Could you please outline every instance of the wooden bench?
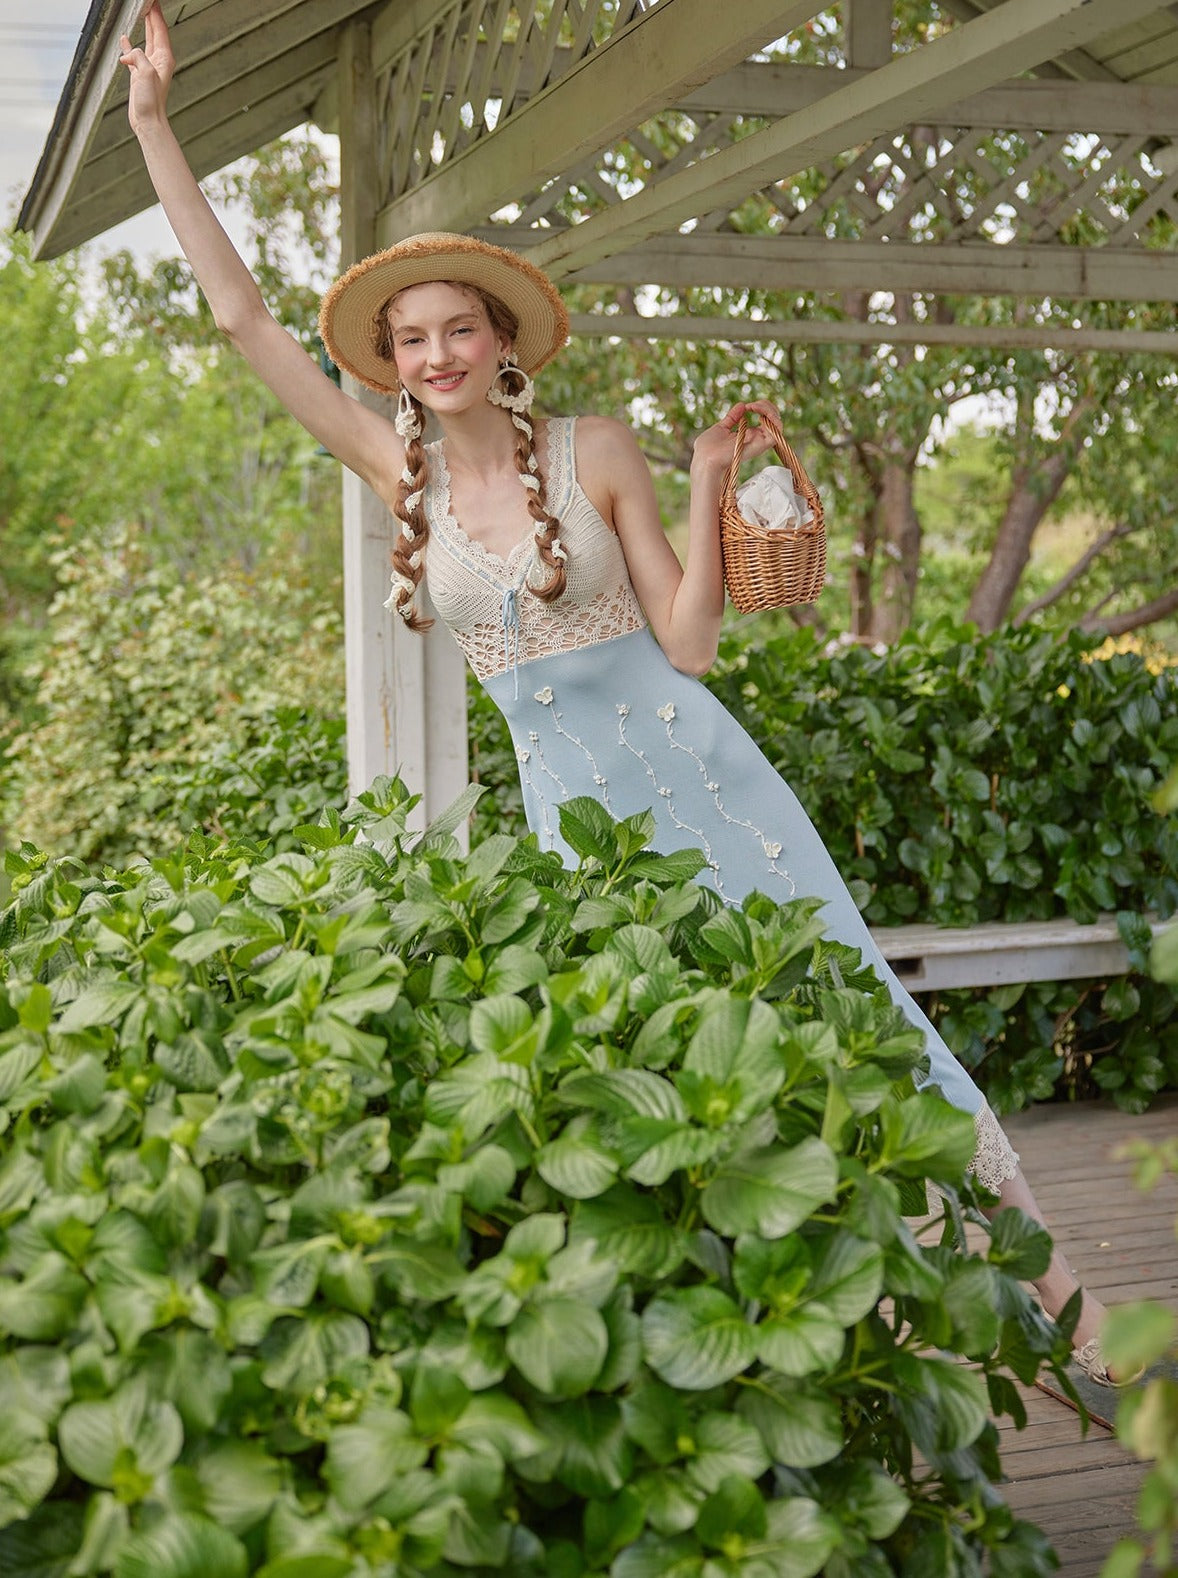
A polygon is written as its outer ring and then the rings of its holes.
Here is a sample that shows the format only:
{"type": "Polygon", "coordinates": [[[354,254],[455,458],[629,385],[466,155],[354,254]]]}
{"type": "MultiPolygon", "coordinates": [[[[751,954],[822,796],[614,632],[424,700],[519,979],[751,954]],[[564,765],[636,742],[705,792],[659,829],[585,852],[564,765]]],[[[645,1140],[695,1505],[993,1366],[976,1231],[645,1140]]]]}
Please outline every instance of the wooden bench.
{"type": "MultiPolygon", "coordinates": [[[[908,990],[918,992],[964,987],[988,987],[1021,982],[1064,980],[1126,974],[1130,967],[1128,952],[1119,934],[1115,917],[1108,914],[1087,925],[1063,917],[1043,922],[994,922],[953,929],[924,924],[873,928],[873,936],[897,976],[908,990]]],[[[1164,924],[1150,918],[1155,930],[1164,924]]]]}

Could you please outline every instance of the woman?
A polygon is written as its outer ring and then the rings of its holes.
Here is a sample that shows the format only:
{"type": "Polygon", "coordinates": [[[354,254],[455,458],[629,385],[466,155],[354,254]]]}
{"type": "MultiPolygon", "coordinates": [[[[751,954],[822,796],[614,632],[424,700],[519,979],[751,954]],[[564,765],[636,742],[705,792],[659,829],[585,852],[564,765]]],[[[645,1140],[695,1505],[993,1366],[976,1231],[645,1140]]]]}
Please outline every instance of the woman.
{"type": "MultiPolygon", "coordinates": [[[[1043,1219],[1014,1154],[981,1093],[886,965],[821,841],[793,795],[722,706],[695,679],[715,658],[725,598],[717,523],[721,488],[742,414],[778,418],[768,401],[737,404],[694,441],[687,564],[682,569],[661,528],[649,470],[628,427],[606,418],[531,420],[531,377],[564,345],[568,318],[554,285],[522,258],[467,237],[417,236],[350,269],[324,298],[320,331],[335,362],[371,388],[399,398],[395,424],[341,392],[269,314],[254,281],[206,203],[166,119],[166,96],[175,62],[158,2],[147,13],[145,50],[121,40],[130,77],[129,116],[159,198],[220,327],[299,422],[380,496],[401,522],[389,606],[412,627],[422,628],[421,582],[512,727],[530,825],[546,846],[562,849],[556,809],[571,794],[593,794],[617,817],[653,807],[659,848],[701,847],[709,862],[703,876],[730,902],[757,888],[776,898],[820,894],[831,934],[863,951],[904,1013],[926,1036],[933,1079],[953,1103],[974,1115],[979,1140],[973,1169],[1006,1205],[1043,1219]],[[428,447],[421,439],[427,411],[443,436],[428,447]]],[[[1074,1340],[1077,1358],[1091,1379],[1109,1382],[1096,1339],[1103,1308],[1086,1293],[1074,1340]]],[[[1056,1316],[1079,1285],[1058,1251],[1037,1288],[1046,1312],[1056,1316]]],[[[744,453],[752,459],[772,447],[767,428],[752,426],[744,453]]]]}

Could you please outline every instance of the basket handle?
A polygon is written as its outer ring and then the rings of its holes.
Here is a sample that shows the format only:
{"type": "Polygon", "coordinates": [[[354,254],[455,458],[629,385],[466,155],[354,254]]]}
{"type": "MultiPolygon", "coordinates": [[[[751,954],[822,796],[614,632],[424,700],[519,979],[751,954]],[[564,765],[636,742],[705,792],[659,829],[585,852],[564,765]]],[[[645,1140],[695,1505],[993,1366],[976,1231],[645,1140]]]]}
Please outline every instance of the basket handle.
{"type": "MultiPolygon", "coordinates": [[[[822,509],[818,493],[796,453],[785,437],[781,426],[771,417],[759,415],[760,424],[766,428],[773,440],[773,446],[779,458],[792,473],[798,492],[805,498],[813,513],[817,524],[822,522],[822,509]]],[[[733,455],[724,479],[721,496],[728,497],[733,494],[742,461],[748,426],[746,415],[742,414],[736,429],[733,455]]]]}

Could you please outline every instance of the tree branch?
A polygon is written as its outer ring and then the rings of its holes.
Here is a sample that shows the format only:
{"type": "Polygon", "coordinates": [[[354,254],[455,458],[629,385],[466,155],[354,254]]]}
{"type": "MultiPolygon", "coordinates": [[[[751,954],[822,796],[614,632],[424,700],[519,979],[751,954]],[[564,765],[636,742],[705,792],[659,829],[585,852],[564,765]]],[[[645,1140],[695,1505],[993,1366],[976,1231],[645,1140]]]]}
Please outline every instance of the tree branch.
{"type": "Polygon", "coordinates": [[[1178,611],[1178,587],[1169,592],[1144,604],[1133,610],[1108,618],[1103,618],[1098,610],[1094,610],[1079,622],[1079,628],[1086,633],[1115,637],[1143,627],[1178,611]]]}
{"type": "Polygon", "coordinates": [[[1115,542],[1129,535],[1137,528],[1121,523],[1101,534],[1059,580],[1041,595],[1020,609],[1012,621],[1016,627],[1028,622],[1035,614],[1052,605],[1070,590],[1099,556],[1115,542]]]}

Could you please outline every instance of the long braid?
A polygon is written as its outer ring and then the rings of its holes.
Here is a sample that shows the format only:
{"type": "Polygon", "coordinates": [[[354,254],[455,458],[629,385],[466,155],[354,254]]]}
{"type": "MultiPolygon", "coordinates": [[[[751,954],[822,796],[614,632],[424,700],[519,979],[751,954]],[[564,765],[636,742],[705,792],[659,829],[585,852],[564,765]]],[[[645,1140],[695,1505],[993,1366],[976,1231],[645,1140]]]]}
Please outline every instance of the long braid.
{"type": "MultiPolygon", "coordinates": [[[[393,512],[401,522],[401,529],[392,553],[393,590],[385,606],[396,612],[410,629],[423,633],[432,626],[434,620],[421,617],[414,601],[424,572],[424,555],[429,532],[423,504],[424,492],[428,478],[427,457],[420,436],[413,436],[406,441],[406,459],[393,512]]],[[[420,405],[414,400],[420,432],[422,414],[420,405]]]]}
{"type": "MultiPolygon", "coordinates": [[[[516,467],[526,491],[528,511],[539,527],[535,534],[535,558],[550,572],[541,586],[534,585],[530,576],[525,584],[530,592],[542,601],[549,603],[558,599],[566,590],[567,578],[564,566],[568,554],[558,539],[560,520],[548,510],[545,482],[540,472],[535,451],[533,428],[528,415],[511,411],[511,419],[517,430],[515,456],[516,467]]],[[[501,377],[523,383],[518,373],[504,372],[501,377]]]]}

